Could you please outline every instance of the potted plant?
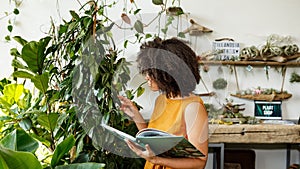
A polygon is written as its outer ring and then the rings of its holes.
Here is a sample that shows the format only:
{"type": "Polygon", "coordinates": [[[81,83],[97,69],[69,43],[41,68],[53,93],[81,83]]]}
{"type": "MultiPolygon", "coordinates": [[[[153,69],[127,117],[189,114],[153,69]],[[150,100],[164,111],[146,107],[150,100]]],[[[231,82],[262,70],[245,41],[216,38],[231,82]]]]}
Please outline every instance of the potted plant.
{"type": "MultiPolygon", "coordinates": [[[[11,53],[14,57],[12,65],[15,69],[12,75],[15,79],[1,79],[0,84],[0,108],[4,113],[0,119],[0,128],[2,129],[0,145],[0,160],[3,168],[8,168],[19,164],[25,168],[65,168],[100,168],[106,166],[106,168],[139,168],[143,166],[144,160],[137,158],[130,158],[118,155],[104,148],[102,143],[113,141],[104,135],[102,129],[98,127],[101,121],[132,135],[136,133],[137,129],[123,113],[117,108],[118,102],[116,96],[122,89],[128,98],[132,99],[143,94],[142,83],[138,88],[127,90],[125,85],[130,79],[129,62],[120,56],[120,51],[116,48],[111,30],[115,26],[120,27],[105,15],[106,8],[114,7],[114,3],[108,4],[96,1],[89,1],[81,6],[81,15],[74,11],[70,11],[72,19],[63,23],[57,28],[53,25],[48,35],[36,41],[29,41],[19,36],[12,37],[22,46],[20,50],[16,48],[11,49],[11,53]],[[30,90],[25,88],[26,83],[34,84],[34,89],[30,90]],[[23,164],[18,163],[14,164],[15,161],[19,161],[23,164]],[[36,157],[36,153],[41,155],[36,157]]],[[[138,18],[130,29],[135,31],[136,42],[154,35],[144,33],[143,29],[145,25],[138,18]]],[[[162,5],[162,10],[157,14],[160,15],[167,10],[165,3],[161,1],[154,1],[154,5],[162,5]]],[[[127,14],[123,13],[121,19],[125,22],[129,22],[127,14]]],[[[135,16],[141,10],[137,7],[131,11],[135,16]]],[[[124,46],[125,48],[129,41],[125,39],[124,46]]],[[[124,151],[116,146],[116,151],[124,151]]],[[[163,31],[166,33],[166,26],[163,31]]]]}

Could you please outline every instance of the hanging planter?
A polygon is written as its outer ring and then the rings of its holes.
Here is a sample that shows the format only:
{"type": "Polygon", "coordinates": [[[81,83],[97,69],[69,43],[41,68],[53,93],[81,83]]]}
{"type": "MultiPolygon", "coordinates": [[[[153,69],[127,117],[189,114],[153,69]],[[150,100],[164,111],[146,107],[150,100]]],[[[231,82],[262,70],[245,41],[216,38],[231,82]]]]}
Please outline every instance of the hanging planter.
{"type": "Polygon", "coordinates": [[[300,75],[299,75],[295,72],[294,71],[291,75],[290,81],[291,83],[300,82],[300,75]]]}
{"type": "Polygon", "coordinates": [[[234,94],[231,94],[231,97],[232,96],[244,99],[255,100],[272,101],[278,101],[287,99],[293,96],[286,91],[279,91],[271,88],[269,89],[265,88],[265,90],[259,87],[252,90],[251,89],[243,90],[239,91],[234,94]]]}
{"type": "Polygon", "coordinates": [[[221,90],[226,88],[227,84],[227,82],[224,78],[220,78],[216,80],[213,82],[213,88],[217,90],[221,90]]]}

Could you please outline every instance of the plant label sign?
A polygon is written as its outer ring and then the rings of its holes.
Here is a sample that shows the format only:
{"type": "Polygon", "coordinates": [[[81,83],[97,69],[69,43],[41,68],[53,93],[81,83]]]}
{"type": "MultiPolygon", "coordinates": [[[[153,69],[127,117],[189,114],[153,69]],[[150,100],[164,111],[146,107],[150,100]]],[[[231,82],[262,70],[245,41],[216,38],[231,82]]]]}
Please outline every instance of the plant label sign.
{"type": "Polygon", "coordinates": [[[226,61],[227,60],[237,60],[239,58],[240,50],[240,44],[236,42],[228,41],[214,41],[212,45],[212,50],[219,54],[217,54],[215,59],[218,60],[226,61]]]}
{"type": "Polygon", "coordinates": [[[270,102],[262,101],[254,101],[255,107],[254,114],[255,112],[255,117],[261,119],[282,119],[282,115],[281,106],[282,102],[280,101],[274,101],[270,102]]]}

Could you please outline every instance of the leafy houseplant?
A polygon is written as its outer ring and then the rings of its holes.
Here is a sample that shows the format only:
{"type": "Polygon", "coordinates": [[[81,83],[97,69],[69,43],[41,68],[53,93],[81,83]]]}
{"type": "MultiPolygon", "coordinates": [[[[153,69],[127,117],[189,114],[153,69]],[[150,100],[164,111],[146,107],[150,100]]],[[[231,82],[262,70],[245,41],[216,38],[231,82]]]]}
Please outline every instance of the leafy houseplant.
{"type": "MultiPolygon", "coordinates": [[[[115,45],[111,30],[115,26],[119,27],[105,15],[106,8],[112,7],[115,3],[109,4],[96,1],[90,1],[81,6],[82,15],[70,10],[72,19],[61,24],[57,30],[54,25],[48,35],[36,41],[28,41],[19,36],[12,37],[22,46],[21,51],[16,48],[11,49],[11,53],[14,57],[12,65],[15,69],[13,76],[16,80],[1,79],[0,84],[0,109],[5,113],[0,118],[0,127],[2,131],[0,135],[0,163],[2,168],[9,168],[19,164],[13,164],[13,161],[22,161],[23,168],[28,168],[28,165],[32,164],[31,168],[102,168],[105,163],[106,168],[142,168],[144,160],[137,158],[130,158],[124,157],[105,149],[103,143],[107,143],[119,153],[125,153],[124,149],[120,149],[114,144],[112,138],[103,134],[103,130],[98,127],[101,121],[133,135],[137,132],[137,128],[130,121],[117,107],[118,103],[117,95],[119,91],[125,90],[126,96],[131,99],[142,94],[144,90],[140,85],[137,89],[126,90],[126,83],[130,80],[128,63],[125,59],[120,57],[120,52],[115,45]],[[34,90],[25,89],[25,84],[30,82],[35,86],[34,90]],[[38,154],[42,146],[46,150],[37,158],[32,154],[38,154]]],[[[133,26],[132,30],[136,32],[136,43],[153,35],[143,33],[143,23],[138,19],[133,26]]],[[[166,10],[165,4],[161,1],[155,1],[154,4],[163,6],[162,11],[166,10]]],[[[137,8],[132,12],[136,15],[141,10],[137,8]]],[[[125,48],[129,41],[124,41],[125,48]]],[[[126,17],[123,17],[124,22],[126,17]]]]}

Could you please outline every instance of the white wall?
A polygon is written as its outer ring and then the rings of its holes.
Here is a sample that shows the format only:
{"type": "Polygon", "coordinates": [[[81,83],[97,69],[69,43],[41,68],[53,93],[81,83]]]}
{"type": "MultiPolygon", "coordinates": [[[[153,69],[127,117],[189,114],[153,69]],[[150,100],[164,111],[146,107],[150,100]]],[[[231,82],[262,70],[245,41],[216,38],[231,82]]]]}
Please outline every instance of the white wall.
{"type": "MultiPolygon", "coordinates": [[[[272,34],[277,34],[283,36],[291,36],[296,44],[300,46],[300,32],[299,30],[300,22],[299,18],[300,14],[300,1],[296,0],[253,0],[249,1],[243,0],[225,0],[221,1],[217,0],[199,0],[195,1],[181,1],[184,10],[189,11],[193,17],[197,18],[196,20],[203,25],[215,30],[212,34],[206,36],[206,39],[211,42],[217,38],[228,37],[233,38],[236,42],[240,42],[242,46],[247,46],[251,45],[260,46],[266,42],[266,38],[272,34]]],[[[246,71],[244,67],[238,67],[238,73],[239,85],[241,89],[245,89],[259,86],[268,88],[272,87],[280,90],[282,79],[282,75],[273,69],[269,73],[270,80],[267,80],[266,75],[263,68],[256,68],[251,72],[246,71]]],[[[300,114],[299,108],[300,90],[299,92],[300,83],[293,84],[289,83],[290,73],[294,71],[300,73],[300,68],[288,68],[284,85],[284,89],[293,94],[292,98],[283,102],[282,109],[284,119],[298,119],[300,114]]],[[[285,150],[256,150],[256,169],[278,169],[285,168],[285,150]]],[[[228,89],[221,94],[228,96],[231,91],[236,91],[236,83],[233,75],[225,67],[223,76],[228,80],[229,84],[228,89]]],[[[253,115],[253,102],[234,98],[234,101],[246,103],[244,115],[253,115]]],[[[292,151],[291,163],[300,163],[299,158],[299,152],[292,151]]],[[[208,79],[215,80],[213,72],[207,75],[202,75],[208,79]]],[[[211,160],[207,167],[211,168],[211,160]]],[[[208,82],[207,86],[212,89],[208,82]]]]}
{"type": "MultiPolygon", "coordinates": [[[[236,42],[240,42],[242,47],[254,45],[259,46],[265,44],[267,37],[272,34],[277,34],[281,36],[291,36],[293,41],[298,45],[300,45],[300,32],[298,28],[300,25],[300,21],[298,17],[300,13],[298,9],[300,6],[300,1],[294,0],[289,0],[285,1],[281,0],[262,0],[264,1],[254,0],[249,1],[241,0],[227,0],[223,1],[213,0],[208,1],[204,0],[197,0],[197,5],[196,5],[190,1],[182,1],[182,5],[186,11],[190,11],[191,15],[200,23],[214,30],[212,34],[206,35],[207,41],[211,42],[215,39],[225,37],[233,38],[236,42]]],[[[267,80],[265,72],[263,68],[254,68],[254,70],[250,72],[246,71],[245,67],[238,67],[238,75],[239,85],[241,89],[253,88],[259,86],[267,88],[272,87],[281,90],[282,76],[273,67],[269,72],[270,79],[267,80]]],[[[282,106],[284,119],[298,119],[300,114],[298,102],[299,102],[300,95],[299,88],[300,84],[291,84],[289,81],[290,73],[294,71],[300,73],[299,68],[288,68],[286,78],[284,82],[284,89],[293,94],[292,98],[286,101],[284,101],[282,106]]],[[[230,93],[236,91],[236,85],[234,75],[229,73],[228,69],[224,68],[224,72],[223,76],[227,79],[229,83],[227,91],[223,91],[225,96],[228,97],[230,93]]],[[[253,105],[252,101],[243,100],[232,98],[237,102],[242,102],[246,103],[246,110],[244,113],[247,115],[253,115],[253,105]]],[[[211,73],[209,76],[214,81],[213,75],[216,73],[211,73]]],[[[210,83],[206,84],[211,87],[210,83]]]]}
{"type": "Polygon", "coordinates": [[[12,12],[14,8],[13,4],[9,4],[10,0],[5,0],[1,2],[0,9],[0,58],[0,65],[1,69],[0,74],[0,79],[10,76],[13,70],[11,66],[11,60],[12,58],[9,53],[11,48],[17,47],[21,46],[13,41],[11,43],[7,43],[4,38],[9,34],[7,27],[9,18],[12,22],[16,22],[11,36],[20,36],[24,38],[29,41],[34,40],[38,40],[45,36],[45,32],[49,31],[51,18],[58,24],[62,22],[62,18],[65,18],[66,20],[70,19],[69,13],[69,9],[78,9],[79,5],[76,1],[66,1],[62,3],[61,1],[45,0],[24,0],[20,8],[20,14],[14,17],[14,15],[10,15],[6,17],[5,12],[12,12]]]}
{"type": "MultiPolygon", "coordinates": [[[[183,10],[190,13],[190,17],[195,19],[199,23],[214,30],[211,34],[196,38],[190,37],[192,45],[198,54],[205,51],[210,50],[210,45],[213,40],[217,38],[229,37],[240,43],[244,46],[254,45],[258,46],[264,44],[268,36],[272,34],[277,34],[283,36],[291,36],[296,44],[300,45],[300,33],[299,29],[300,25],[300,9],[300,1],[296,0],[253,0],[249,1],[241,0],[196,0],[192,1],[185,0],[180,2],[183,10]]],[[[78,10],[79,6],[78,1],[29,0],[24,0],[20,10],[20,15],[15,19],[18,21],[12,35],[19,35],[28,40],[37,40],[45,35],[43,33],[49,29],[50,15],[57,24],[61,22],[61,18],[69,19],[68,9],[78,10]]],[[[272,68],[269,73],[270,80],[266,80],[266,75],[263,68],[255,68],[250,72],[246,71],[244,67],[238,67],[238,74],[239,84],[241,89],[251,88],[259,86],[268,88],[271,87],[280,89],[282,80],[282,75],[272,68]]],[[[300,117],[299,105],[300,93],[299,91],[300,83],[293,84],[289,83],[290,73],[294,71],[300,73],[300,68],[288,68],[285,82],[284,89],[293,94],[292,98],[283,102],[283,119],[296,119],[300,117]]],[[[8,18],[0,19],[0,79],[9,76],[13,70],[10,65],[11,59],[9,52],[10,48],[18,46],[16,43],[5,43],[4,38],[8,33],[6,27],[8,18]]],[[[222,76],[228,80],[228,89],[218,92],[218,100],[223,102],[225,97],[229,97],[230,93],[236,91],[236,85],[234,76],[227,67],[222,67],[224,73],[220,75],[216,73],[216,67],[211,67],[210,73],[201,73],[209,90],[213,90],[211,84],[218,76],[222,76]]],[[[257,162],[257,168],[285,168],[285,161],[280,157],[274,156],[274,158],[264,158],[265,154],[258,150],[257,152],[260,158],[257,162]]],[[[150,0],[136,0],[138,6],[142,8],[142,13],[146,15],[150,15],[156,12],[159,8],[152,5],[150,0]]],[[[244,115],[253,115],[253,102],[234,98],[234,102],[241,102],[246,103],[244,115]]],[[[122,4],[115,9],[109,11],[109,15],[119,21],[122,11],[122,4]]],[[[1,1],[0,12],[0,18],[4,16],[4,12],[10,11],[9,0],[1,1]]],[[[201,83],[197,88],[197,92],[205,92],[201,83]]],[[[216,102],[211,98],[203,98],[209,102],[216,102]]],[[[128,52],[133,55],[137,49],[132,47],[132,51],[128,52]]],[[[299,163],[298,158],[293,158],[292,162],[299,163]]],[[[283,157],[286,151],[279,151],[283,157]]],[[[293,152],[294,156],[299,154],[293,152]]],[[[147,99],[151,102],[151,97],[147,99]]],[[[273,152],[265,151],[271,153],[273,152]]]]}

